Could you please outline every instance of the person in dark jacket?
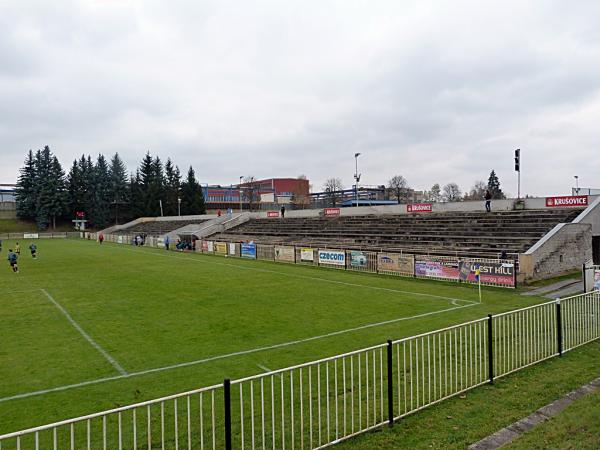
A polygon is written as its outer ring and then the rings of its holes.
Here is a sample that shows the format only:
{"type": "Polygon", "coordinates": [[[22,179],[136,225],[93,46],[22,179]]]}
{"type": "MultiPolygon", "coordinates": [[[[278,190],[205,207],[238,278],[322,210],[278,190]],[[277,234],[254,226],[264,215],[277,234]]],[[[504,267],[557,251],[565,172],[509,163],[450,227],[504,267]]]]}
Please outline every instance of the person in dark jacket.
{"type": "Polygon", "coordinates": [[[8,256],[7,258],[12,269],[14,273],[18,273],[19,272],[17,262],[18,257],[16,253],[14,253],[12,249],[9,249],[8,256]]]}
{"type": "Polygon", "coordinates": [[[490,189],[486,190],[484,198],[485,200],[485,204],[486,212],[491,212],[491,202],[492,196],[489,190],[490,189]]]}

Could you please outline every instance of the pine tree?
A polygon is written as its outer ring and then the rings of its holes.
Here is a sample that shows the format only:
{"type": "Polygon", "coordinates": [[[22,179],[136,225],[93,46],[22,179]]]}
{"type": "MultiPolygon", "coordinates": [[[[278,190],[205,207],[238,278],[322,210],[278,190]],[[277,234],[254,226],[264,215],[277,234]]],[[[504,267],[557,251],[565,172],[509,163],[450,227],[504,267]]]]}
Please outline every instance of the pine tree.
{"type": "Polygon", "coordinates": [[[104,156],[100,154],[92,171],[91,196],[91,202],[89,215],[89,219],[95,228],[102,228],[109,224],[111,196],[111,181],[107,164],[104,156]]]}
{"type": "Polygon", "coordinates": [[[498,178],[494,170],[492,170],[489,176],[488,180],[487,187],[491,194],[493,199],[505,199],[506,197],[502,191],[500,187],[500,183],[498,178]]]}
{"type": "Polygon", "coordinates": [[[178,167],[173,165],[169,157],[165,165],[165,192],[163,204],[165,216],[173,216],[178,214],[178,199],[180,199],[181,193],[181,175],[178,167]]]}
{"type": "Polygon", "coordinates": [[[118,223],[120,210],[125,206],[126,206],[129,200],[129,193],[127,177],[125,165],[117,153],[116,152],[111,160],[109,169],[110,187],[110,198],[114,208],[115,223],[118,223]]]}
{"type": "Polygon", "coordinates": [[[159,202],[163,184],[162,175],[162,166],[158,158],[152,159],[151,154],[147,152],[139,168],[139,189],[138,191],[140,204],[138,208],[141,216],[158,216],[160,213],[160,206],[159,202]]]}
{"type": "Polygon", "coordinates": [[[34,219],[36,214],[36,180],[37,178],[35,169],[34,156],[32,150],[30,150],[25,160],[24,166],[20,169],[20,173],[15,190],[16,198],[16,208],[18,217],[24,219],[34,219]]]}
{"type": "Polygon", "coordinates": [[[194,215],[205,214],[206,210],[206,207],[202,190],[201,185],[197,182],[193,168],[190,166],[186,180],[182,185],[181,208],[181,215],[194,215]]]}
{"type": "Polygon", "coordinates": [[[43,150],[36,152],[35,160],[36,180],[36,220],[39,229],[45,230],[51,222],[55,229],[56,224],[56,218],[62,216],[66,209],[67,205],[67,192],[64,173],[58,159],[52,155],[49,147],[45,146],[43,150]]]}

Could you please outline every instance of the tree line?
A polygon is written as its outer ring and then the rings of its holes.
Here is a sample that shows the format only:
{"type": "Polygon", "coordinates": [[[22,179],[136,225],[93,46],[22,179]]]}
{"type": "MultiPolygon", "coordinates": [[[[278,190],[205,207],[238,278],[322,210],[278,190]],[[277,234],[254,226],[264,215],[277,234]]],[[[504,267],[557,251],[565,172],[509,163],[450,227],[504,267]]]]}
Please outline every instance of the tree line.
{"type": "MultiPolygon", "coordinates": [[[[430,189],[423,192],[423,200],[430,202],[454,202],[476,200],[483,200],[488,189],[493,199],[505,199],[506,197],[500,186],[500,182],[494,169],[489,175],[487,183],[483,181],[476,181],[471,189],[463,194],[458,184],[453,182],[448,183],[442,187],[439,183],[435,183],[430,189]]],[[[395,175],[388,181],[387,185],[380,186],[385,190],[386,199],[393,199],[400,203],[409,203],[414,201],[414,191],[409,185],[406,179],[401,175],[395,175]]],[[[329,201],[335,206],[341,198],[340,192],[345,188],[340,178],[330,178],[323,184],[323,189],[327,194],[329,201]]]]}
{"type": "Polygon", "coordinates": [[[196,179],[194,169],[190,166],[184,179],[179,169],[169,158],[164,165],[160,158],[147,152],[135,172],[128,175],[125,165],[117,152],[109,161],[100,153],[95,160],[84,154],[73,162],[67,175],[56,157],[47,146],[35,152],[30,150],[20,171],[15,191],[16,197],[17,216],[22,219],[35,220],[39,229],[55,228],[57,220],[72,220],[77,213],[83,213],[89,224],[98,229],[136,217],[144,216],[205,214],[206,207],[200,183],[196,179]]]}

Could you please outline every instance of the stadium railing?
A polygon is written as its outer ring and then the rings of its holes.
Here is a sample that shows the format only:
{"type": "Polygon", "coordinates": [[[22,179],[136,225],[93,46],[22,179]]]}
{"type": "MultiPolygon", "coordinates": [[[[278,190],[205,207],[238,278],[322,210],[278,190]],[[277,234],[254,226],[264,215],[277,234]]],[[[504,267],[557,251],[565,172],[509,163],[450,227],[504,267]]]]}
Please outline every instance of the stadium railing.
{"type": "Polygon", "coordinates": [[[276,448],[324,448],[379,427],[393,425],[394,421],[498,378],[553,357],[600,338],[600,292],[595,291],[479,319],[427,333],[392,341],[323,359],[232,381],[227,379],[220,384],[0,436],[1,450],[28,448],[42,449],[75,448],[185,448],[189,449],[276,448]]]}

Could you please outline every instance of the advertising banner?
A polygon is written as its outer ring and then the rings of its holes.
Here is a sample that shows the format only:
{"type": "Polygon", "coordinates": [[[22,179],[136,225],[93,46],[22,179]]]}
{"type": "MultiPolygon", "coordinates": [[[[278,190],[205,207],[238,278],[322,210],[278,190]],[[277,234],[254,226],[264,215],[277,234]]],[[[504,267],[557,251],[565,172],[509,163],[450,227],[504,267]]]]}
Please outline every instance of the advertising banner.
{"type": "Polygon", "coordinates": [[[587,207],[589,203],[588,202],[588,196],[562,196],[558,197],[546,197],[546,207],[587,207]]]}
{"type": "Polygon", "coordinates": [[[156,243],[157,247],[165,248],[165,242],[164,238],[157,238],[156,243]]]}
{"type": "Polygon", "coordinates": [[[295,263],[295,248],[290,246],[274,246],[275,256],[275,261],[290,262],[295,263]]]}
{"type": "Polygon", "coordinates": [[[247,258],[256,259],[256,244],[252,243],[242,243],[241,246],[241,255],[243,258],[247,258]]]}
{"type": "Polygon", "coordinates": [[[419,256],[415,262],[415,273],[417,277],[440,278],[455,280],[459,280],[459,264],[457,259],[446,259],[435,257],[436,256],[425,257],[419,256]]]}
{"type": "Polygon", "coordinates": [[[215,252],[221,254],[227,254],[227,243],[223,242],[216,242],[215,245],[215,252]]]}
{"type": "Polygon", "coordinates": [[[201,244],[201,251],[204,252],[208,252],[208,241],[202,241],[201,244]]]}
{"type": "Polygon", "coordinates": [[[596,269],[594,272],[594,290],[600,291],[600,269],[596,269]]]}
{"type": "Polygon", "coordinates": [[[39,234],[37,233],[25,233],[23,236],[24,239],[37,239],[39,238],[39,234]]]}
{"type": "Polygon", "coordinates": [[[278,218],[279,216],[279,212],[277,211],[268,211],[267,214],[267,218],[278,218]]]}
{"type": "Polygon", "coordinates": [[[326,265],[345,266],[345,252],[343,251],[323,250],[319,250],[318,253],[319,261],[319,265],[326,265]]]}
{"type": "Polygon", "coordinates": [[[368,260],[367,256],[364,252],[360,251],[351,251],[350,254],[350,265],[353,267],[366,267],[367,265],[368,260]]]}
{"type": "Polygon", "coordinates": [[[214,242],[212,241],[207,241],[207,251],[210,252],[214,252],[214,242]]]}
{"type": "Polygon", "coordinates": [[[407,207],[407,212],[409,213],[428,212],[432,212],[432,204],[430,203],[416,203],[414,204],[408,204],[407,207]]]}
{"type": "Polygon", "coordinates": [[[234,243],[230,243],[228,244],[229,250],[229,255],[234,256],[236,255],[236,244],[234,243]]]}
{"type": "Polygon", "coordinates": [[[123,237],[122,235],[118,235],[117,238],[117,243],[122,244],[123,242],[123,237]]]}
{"type": "Polygon", "coordinates": [[[475,272],[478,267],[480,271],[480,280],[482,284],[491,284],[505,286],[514,286],[514,263],[488,262],[480,262],[460,261],[459,265],[460,267],[459,280],[476,284],[477,281],[475,272]]]}
{"type": "Polygon", "coordinates": [[[333,216],[340,216],[341,212],[340,208],[325,208],[324,211],[324,216],[328,217],[333,216]]]}
{"type": "Polygon", "coordinates": [[[411,256],[406,256],[396,253],[379,253],[377,259],[378,271],[396,272],[413,275],[414,271],[414,258],[411,256]]]}
{"type": "Polygon", "coordinates": [[[312,248],[301,248],[300,251],[300,257],[301,261],[309,262],[313,262],[314,260],[314,253],[312,248]]]}

